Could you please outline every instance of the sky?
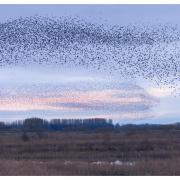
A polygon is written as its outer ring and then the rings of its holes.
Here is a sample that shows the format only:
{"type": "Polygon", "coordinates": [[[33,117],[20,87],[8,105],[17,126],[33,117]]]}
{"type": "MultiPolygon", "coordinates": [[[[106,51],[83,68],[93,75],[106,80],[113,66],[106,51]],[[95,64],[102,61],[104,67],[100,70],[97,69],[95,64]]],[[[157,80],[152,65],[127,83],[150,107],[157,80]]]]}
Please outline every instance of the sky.
{"type": "Polygon", "coordinates": [[[47,119],[58,118],[80,118],[101,117],[114,120],[114,122],[122,124],[131,123],[158,123],[162,124],[179,122],[180,112],[179,79],[180,57],[179,53],[180,43],[179,27],[180,5],[0,5],[0,117],[0,121],[12,121],[32,117],[39,117],[47,119]],[[120,40],[118,39],[121,34],[120,40]]]}

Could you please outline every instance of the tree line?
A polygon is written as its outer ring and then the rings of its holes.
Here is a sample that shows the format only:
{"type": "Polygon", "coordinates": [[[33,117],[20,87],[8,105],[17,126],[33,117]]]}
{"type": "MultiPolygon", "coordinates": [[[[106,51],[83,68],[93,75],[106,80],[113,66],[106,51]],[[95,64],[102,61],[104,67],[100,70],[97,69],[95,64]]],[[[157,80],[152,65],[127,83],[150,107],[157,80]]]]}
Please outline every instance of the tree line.
{"type": "Polygon", "coordinates": [[[0,122],[0,131],[13,131],[18,132],[16,131],[27,132],[34,132],[39,133],[47,131],[91,131],[95,130],[100,131],[105,131],[109,130],[125,132],[131,131],[152,130],[180,130],[180,123],[168,124],[164,125],[160,124],[142,124],[138,125],[134,124],[126,124],[124,125],[114,124],[112,120],[111,119],[99,118],[79,119],[57,119],[47,120],[35,117],[31,118],[28,118],[24,120],[22,120],[10,122],[4,123],[6,122],[0,122]]]}
{"type": "Polygon", "coordinates": [[[18,131],[31,132],[53,131],[78,131],[85,131],[89,130],[102,129],[113,128],[113,124],[111,119],[108,120],[103,118],[75,119],[53,119],[49,121],[47,120],[35,117],[34,118],[30,118],[23,120],[6,123],[4,122],[0,122],[0,130],[18,131]]]}

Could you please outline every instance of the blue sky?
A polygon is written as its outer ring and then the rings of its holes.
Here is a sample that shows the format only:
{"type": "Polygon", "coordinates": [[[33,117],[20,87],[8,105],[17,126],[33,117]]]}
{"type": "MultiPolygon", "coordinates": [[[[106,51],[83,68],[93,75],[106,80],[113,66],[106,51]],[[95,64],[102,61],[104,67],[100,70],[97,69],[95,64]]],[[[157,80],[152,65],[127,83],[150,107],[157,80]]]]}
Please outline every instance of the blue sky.
{"type": "Polygon", "coordinates": [[[179,10],[180,6],[178,5],[2,5],[0,6],[1,18],[0,16],[1,21],[8,20],[6,19],[13,18],[11,19],[21,16],[30,16],[36,14],[40,14],[46,16],[79,16],[83,18],[97,18],[98,21],[104,20],[105,21],[110,21],[107,23],[113,23],[117,24],[126,23],[137,21],[153,21],[155,24],[155,21],[159,21],[163,20],[165,22],[174,22],[179,23],[178,18],[180,14],[179,10]]]}
{"type": "MultiPolygon", "coordinates": [[[[35,116],[41,117],[49,119],[54,118],[76,118],[99,117],[111,118],[120,123],[169,123],[179,121],[180,113],[178,107],[180,107],[180,96],[175,97],[174,88],[169,88],[170,84],[166,85],[162,84],[157,85],[155,79],[145,79],[138,74],[135,78],[130,76],[123,76],[123,72],[113,69],[113,74],[110,70],[118,65],[116,59],[113,59],[115,53],[122,53],[117,58],[122,59],[122,54],[126,52],[126,46],[121,45],[121,50],[110,46],[102,45],[95,46],[91,44],[85,46],[81,46],[80,50],[76,51],[73,43],[73,49],[70,47],[62,54],[55,52],[56,58],[47,55],[47,49],[43,49],[41,52],[37,52],[32,56],[31,52],[27,52],[19,53],[21,49],[19,49],[18,56],[22,62],[18,61],[18,63],[14,65],[3,64],[0,68],[0,118],[4,121],[10,121],[35,116]],[[96,57],[99,53],[102,59],[106,59],[106,61],[102,61],[100,65],[102,68],[98,70],[92,66],[89,67],[78,65],[78,62],[87,60],[85,55],[86,49],[96,57]],[[38,60],[44,56],[48,58],[49,64],[40,64],[32,62],[32,59],[38,60]],[[61,65],[55,63],[61,61],[62,55],[65,55],[68,63],[61,65]],[[75,54],[79,53],[81,49],[83,50],[83,55],[80,53],[74,64],[75,54]]],[[[95,24],[103,24],[108,28],[114,25],[123,26],[139,25],[144,24],[148,27],[152,25],[156,27],[159,23],[163,26],[168,24],[173,25],[179,24],[178,17],[180,17],[180,5],[88,5],[0,5],[0,22],[4,23],[8,21],[12,21],[21,17],[23,18],[36,15],[46,17],[76,17],[95,24]]],[[[168,60],[166,58],[169,54],[174,56],[178,55],[178,51],[173,47],[179,47],[179,41],[174,41],[170,44],[154,44],[152,48],[152,53],[154,53],[153,49],[159,48],[161,58],[158,63],[157,59],[156,62],[160,67],[162,58],[165,57],[164,61],[168,64],[168,60]]],[[[13,57],[6,53],[0,58],[6,62],[3,57],[11,61],[14,61],[13,57]]],[[[143,45],[138,47],[140,52],[145,53],[147,47],[143,45]]],[[[179,64],[179,59],[176,59],[175,63],[179,64]]],[[[176,81],[178,87],[180,81],[176,81]]],[[[98,63],[97,58],[94,62],[98,63]]],[[[150,69],[152,64],[150,63],[150,69]]]]}

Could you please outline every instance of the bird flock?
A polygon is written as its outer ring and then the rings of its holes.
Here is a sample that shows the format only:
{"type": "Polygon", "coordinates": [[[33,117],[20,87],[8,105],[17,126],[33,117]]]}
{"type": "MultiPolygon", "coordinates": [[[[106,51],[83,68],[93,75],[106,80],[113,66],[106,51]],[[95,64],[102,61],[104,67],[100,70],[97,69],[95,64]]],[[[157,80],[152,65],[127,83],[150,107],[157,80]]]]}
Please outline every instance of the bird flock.
{"type": "Polygon", "coordinates": [[[81,67],[98,70],[113,75],[113,74],[118,75],[119,78],[133,78],[135,79],[140,77],[154,82],[161,86],[164,85],[176,89],[178,93],[180,78],[180,26],[173,24],[151,24],[147,25],[141,24],[128,25],[124,26],[116,25],[112,26],[105,24],[89,22],[85,20],[75,17],[50,17],[33,16],[29,17],[23,17],[13,20],[9,20],[0,24],[0,67],[12,66],[12,67],[21,65],[28,66],[32,65],[43,66],[53,65],[60,68],[65,67],[72,67],[76,68],[81,67]]]}

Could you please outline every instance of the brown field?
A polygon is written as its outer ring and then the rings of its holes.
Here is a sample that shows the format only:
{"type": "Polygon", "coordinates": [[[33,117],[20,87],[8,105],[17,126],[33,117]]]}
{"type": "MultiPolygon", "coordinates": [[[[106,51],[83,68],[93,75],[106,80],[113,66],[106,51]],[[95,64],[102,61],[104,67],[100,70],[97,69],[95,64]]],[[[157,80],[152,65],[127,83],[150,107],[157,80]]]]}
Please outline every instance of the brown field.
{"type": "Polygon", "coordinates": [[[26,142],[22,140],[22,133],[12,133],[4,132],[0,133],[0,175],[180,175],[180,131],[171,129],[173,130],[166,131],[161,130],[143,131],[119,132],[95,132],[91,133],[73,132],[55,132],[45,133],[40,137],[34,133],[28,134],[29,138],[26,142]]]}

